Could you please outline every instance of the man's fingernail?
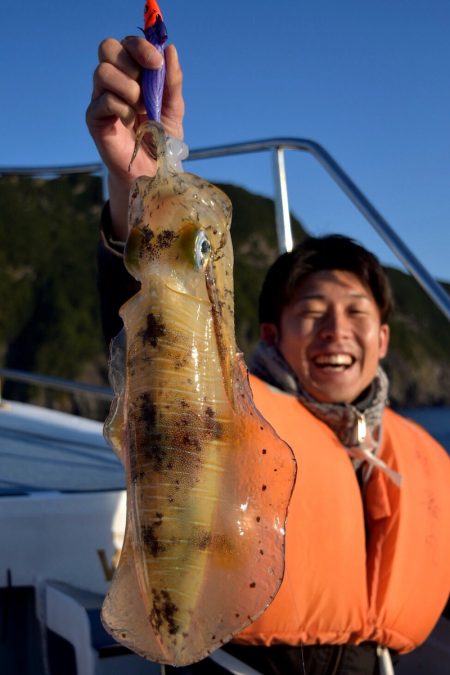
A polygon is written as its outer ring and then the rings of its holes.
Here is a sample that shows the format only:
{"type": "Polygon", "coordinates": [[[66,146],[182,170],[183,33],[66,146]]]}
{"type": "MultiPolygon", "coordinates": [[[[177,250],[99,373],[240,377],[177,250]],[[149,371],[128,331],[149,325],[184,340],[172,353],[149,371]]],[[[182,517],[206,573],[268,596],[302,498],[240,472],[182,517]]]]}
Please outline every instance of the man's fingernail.
{"type": "Polygon", "coordinates": [[[121,40],[122,45],[128,42],[134,42],[138,39],[137,36],[130,35],[125,37],[121,40]]]}

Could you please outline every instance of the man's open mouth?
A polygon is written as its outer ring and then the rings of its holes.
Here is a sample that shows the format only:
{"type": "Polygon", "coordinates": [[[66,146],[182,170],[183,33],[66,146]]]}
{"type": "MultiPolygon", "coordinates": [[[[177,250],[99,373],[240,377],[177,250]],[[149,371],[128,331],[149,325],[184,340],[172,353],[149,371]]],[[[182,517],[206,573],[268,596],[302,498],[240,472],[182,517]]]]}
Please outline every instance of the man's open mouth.
{"type": "Polygon", "coordinates": [[[343,371],[352,366],[356,361],[355,357],[347,353],[338,353],[336,354],[325,354],[316,356],[313,360],[315,366],[323,370],[343,371]]]}

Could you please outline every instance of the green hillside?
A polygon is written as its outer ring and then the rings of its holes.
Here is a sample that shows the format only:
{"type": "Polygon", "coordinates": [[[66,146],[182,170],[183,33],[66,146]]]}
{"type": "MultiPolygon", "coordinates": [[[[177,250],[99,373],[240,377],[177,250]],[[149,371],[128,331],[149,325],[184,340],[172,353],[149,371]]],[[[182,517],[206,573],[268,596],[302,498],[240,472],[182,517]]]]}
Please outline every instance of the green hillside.
{"type": "MultiPolygon", "coordinates": [[[[99,215],[101,210],[101,180],[84,174],[49,180],[11,176],[0,177],[0,289],[3,310],[0,315],[0,366],[36,372],[98,384],[106,384],[106,351],[100,334],[95,275],[95,253],[99,215]]],[[[393,403],[404,405],[421,405],[450,404],[450,356],[448,323],[412,279],[398,270],[388,269],[395,293],[397,309],[392,325],[392,347],[386,365],[392,381],[391,396],[393,403]]],[[[221,185],[232,199],[234,212],[232,229],[235,257],[237,343],[248,357],[257,339],[257,296],[266,268],[277,256],[273,201],[235,186],[221,185]]],[[[99,417],[105,412],[84,400],[7,383],[4,396],[22,397],[99,417]]],[[[305,235],[300,223],[294,220],[294,231],[297,242],[305,235]]]]}

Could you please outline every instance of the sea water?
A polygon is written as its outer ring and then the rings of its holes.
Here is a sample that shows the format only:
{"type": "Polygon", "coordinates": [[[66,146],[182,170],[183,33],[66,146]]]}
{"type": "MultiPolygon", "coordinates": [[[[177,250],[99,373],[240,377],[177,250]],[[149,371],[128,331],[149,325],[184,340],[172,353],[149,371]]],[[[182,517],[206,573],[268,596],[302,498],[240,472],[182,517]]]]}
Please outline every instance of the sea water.
{"type": "Polygon", "coordinates": [[[401,408],[397,410],[398,413],[415,421],[425,428],[447,451],[450,455],[450,407],[434,407],[432,408],[401,408]]]}

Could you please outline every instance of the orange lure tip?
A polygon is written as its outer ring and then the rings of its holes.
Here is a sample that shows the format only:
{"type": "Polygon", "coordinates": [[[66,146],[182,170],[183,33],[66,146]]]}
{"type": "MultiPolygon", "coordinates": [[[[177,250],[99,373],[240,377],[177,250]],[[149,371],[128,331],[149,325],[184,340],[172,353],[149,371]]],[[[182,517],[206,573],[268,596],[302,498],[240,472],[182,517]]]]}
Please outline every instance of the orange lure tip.
{"type": "Polygon", "coordinates": [[[145,4],[144,11],[144,31],[154,26],[156,22],[159,14],[161,21],[163,21],[163,16],[158,4],[155,0],[147,0],[145,4]]]}

